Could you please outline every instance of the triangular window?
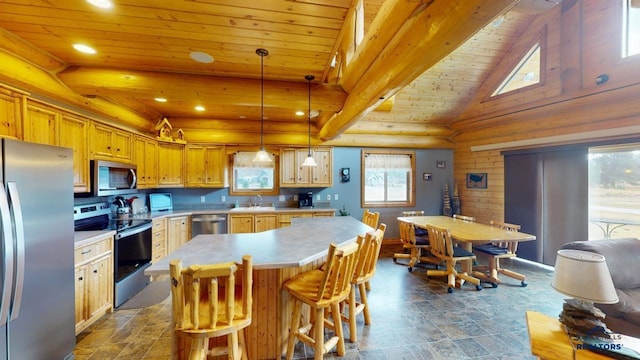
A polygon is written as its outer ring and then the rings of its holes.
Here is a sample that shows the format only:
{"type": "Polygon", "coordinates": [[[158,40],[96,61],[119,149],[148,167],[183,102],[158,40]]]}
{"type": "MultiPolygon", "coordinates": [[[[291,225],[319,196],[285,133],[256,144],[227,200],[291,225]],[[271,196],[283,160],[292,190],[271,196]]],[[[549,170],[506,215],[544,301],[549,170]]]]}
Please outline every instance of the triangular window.
{"type": "Polygon", "coordinates": [[[500,85],[491,96],[495,96],[499,95],[522,88],[540,83],[541,67],[541,58],[540,43],[536,43],[526,54],[509,74],[509,75],[500,85]]]}

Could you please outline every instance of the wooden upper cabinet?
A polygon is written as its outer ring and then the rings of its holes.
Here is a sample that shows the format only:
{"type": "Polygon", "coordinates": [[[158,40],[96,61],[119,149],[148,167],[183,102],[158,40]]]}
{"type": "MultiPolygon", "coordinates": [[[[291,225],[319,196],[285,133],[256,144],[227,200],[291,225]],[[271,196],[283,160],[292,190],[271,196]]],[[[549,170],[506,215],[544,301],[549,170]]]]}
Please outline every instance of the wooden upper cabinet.
{"type": "Polygon", "coordinates": [[[0,135],[16,138],[20,138],[21,136],[20,126],[21,122],[21,103],[24,96],[9,90],[0,88],[0,135]]]}
{"type": "Polygon", "coordinates": [[[158,144],[158,187],[181,187],[184,185],[183,170],[183,166],[184,162],[183,153],[184,146],[180,144],[160,142],[158,144]]]}
{"type": "Polygon", "coordinates": [[[308,154],[308,148],[286,148],[281,150],[280,157],[280,187],[328,187],[332,186],[332,148],[327,148],[319,147],[317,148],[312,148],[312,155],[318,165],[315,167],[303,167],[302,165],[308,154]]]}
{"type": "Polygon", "coordinates": [[[227,165],[225,147],[221,146],[187,145],[185,148],[186,168],[185,187],[223,187],[228,186],[227,177],[227,165]]]}
{"type": "Polygon", "coordinates": [[[135,136],[134,143],[134,161],[137,165],[138,183],[138,188],[155,188],[158,183],[158,146],[156,140],[142,136],[135,136]]]}
{"type": "Polygon", "coordinates": [[[59,137],[58,146],[67,147],[73,149],[74,188],[74,192],[89,192],[91,188],[90,185],[90,175],[89,156],[88,143],[89,121],[81,118],[63,113],[60,117],[59,126],[59,137]]]}
{"type": "Polygon", "coordinates": [[[98,158],[128,162],[132,161],[132,140],[133,136],[131,133],[98,123],[94,123],[91,138],[91,151],[94,158],[98,158]]]}
{"type": "Polygon", "coordinates": [[[55,109],[39,104],[31,103],[27,105],[27,111],[24,123],[25,127],[24,140],[31,142],[50,145],[57,145],[56,137],[57,131],[57,123],[58,113],[55,109]]]}

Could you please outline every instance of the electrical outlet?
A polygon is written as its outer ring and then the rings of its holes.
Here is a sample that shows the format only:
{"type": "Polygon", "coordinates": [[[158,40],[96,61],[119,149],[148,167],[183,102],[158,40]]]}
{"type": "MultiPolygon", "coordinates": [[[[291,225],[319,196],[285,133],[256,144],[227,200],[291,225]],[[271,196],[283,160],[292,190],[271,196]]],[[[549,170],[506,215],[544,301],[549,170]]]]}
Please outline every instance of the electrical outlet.
{"type": "Polygon", "coordinates": [[[335,194],[334,196],[334,200],[338,200],[339,197],[338,194],[335,194]]]}
{"type": "Polygon", "coordinates": [[[320,201],[321,200],[321,196],[322,195],[318,194],[317,193],[316,200],[320,201]]]}
{"type": "Polygon", "coordinates": [[[221,198],[221,202],[226,202],[226,196],[222,195],[221,198]]]}
{"type": "Polygon", "coordinates": [[[293,197],[293,201],[298,201],[298,195],[294,195],[293,197]]]}
{"type": "Polygon", "coordinates": [[[282,202],[286,201],[285,196],[286,195],[279,195],[279,201],[282,202]]]}
{"type": "Polygon", "coordinates": [[[331,195],[329,194],[327,194],[327,201],[330,201],[331,199],[331,195]]]}
{"type": "Polygon", "coordinates": [[[203,203],[205,202],[205,196],[201,196],[200,198],[200,202],[203,203]]]}

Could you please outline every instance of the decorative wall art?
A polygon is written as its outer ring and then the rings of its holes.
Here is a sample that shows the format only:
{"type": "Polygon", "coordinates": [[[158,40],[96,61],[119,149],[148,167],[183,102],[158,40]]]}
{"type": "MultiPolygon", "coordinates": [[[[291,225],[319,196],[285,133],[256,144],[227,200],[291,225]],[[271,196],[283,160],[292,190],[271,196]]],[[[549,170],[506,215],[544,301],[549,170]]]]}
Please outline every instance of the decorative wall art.
{"type": "Polygon", "coordinates": [[[487,173],[467,173],[466,180],[466,187],[469,188],[479,188],[486,189],[487,187],[487,173]]]}

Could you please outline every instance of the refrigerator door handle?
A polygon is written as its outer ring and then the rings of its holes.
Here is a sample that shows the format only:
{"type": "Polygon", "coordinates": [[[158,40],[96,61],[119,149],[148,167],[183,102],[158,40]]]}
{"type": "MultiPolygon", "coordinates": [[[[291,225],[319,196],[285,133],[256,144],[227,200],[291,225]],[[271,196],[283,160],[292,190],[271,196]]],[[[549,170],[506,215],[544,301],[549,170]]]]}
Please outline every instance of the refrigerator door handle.
{"type": "Polygon", "coordinates": [[[6,192],[4,187],[0,186],[0,215],[2,231],[2,241],[4,253],[2,261],[4,280],[1,287],[0,320],[0,326],[4,326],[8,321],[9,310],[11,305],[11,295],[13,287],[14,275],[14,244],[10,211],[6,192]]]}
{"type": "Polygon", "coordinates": [[[12,215],[15,226],[16,252],[16,264],[15,287],[11,309],[10,320],[14,320],[18,317],[22,298],[25,270],[25,247],[24,224],[22,215],[21,204],[17,186],[15,182],[7,182],[9,193],[10,208],[12,211],[12,215]]]}

